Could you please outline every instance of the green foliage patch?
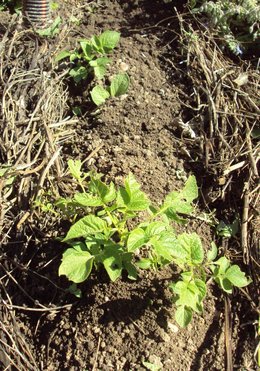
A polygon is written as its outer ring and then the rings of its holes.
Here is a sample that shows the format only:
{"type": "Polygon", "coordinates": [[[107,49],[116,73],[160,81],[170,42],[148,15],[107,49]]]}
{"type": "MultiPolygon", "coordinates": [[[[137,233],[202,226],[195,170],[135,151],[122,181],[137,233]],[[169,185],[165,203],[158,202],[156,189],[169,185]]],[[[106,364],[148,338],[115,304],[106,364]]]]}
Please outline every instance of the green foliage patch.
{"type": "Polygon", "coordinates": [[[260,6],[258,0],[233,0],[229,1],[225,0],[210,1],[204,0],[189,0],[189,3],[194,13],[205,14],[208,18],[213,29],[218,32],[223,39],[230,50],[237,55],[241,55],[254,45],[259,47],[260,29],[260,6]]]}
{"type": "Polygon", "coordinates": [[[56,57],[54,61],[59,62],[67,58],[71,66],[69,74],[76,84],[77,84],[90,77],[90,79],[95,79],[98,83],[93,88],[90,93],[91,98],[96,105],[101,105],[110,97],[117,97],[126,93],[129,86],[129,76],[125,73],[118,74],[112,78],[110,84],[106,83],[107,66],[113,61],[108,56],[118,45],[120,38],[120,33],[115,31],[107,30],[99,35],[95,35],[88,39],[83,39],[79,41],[79,47],[73,51],[65,50],[61,51],[56,57]]]}
{"type": "Polygon", "coordinates": [[[61,238],[62,243],[66,243],[68,247],[63,254],[59,270],[59,275],[64,275],[73,283],[68,290],[79,298],[81,293],[77,285],[86,280],[94,269],[96,270],[103,266],[112,281],[118,280],[125,271],[129,279],[136,280],[139,269],[157,269],[172,263],[180,274],[178,281],[170,283],[170,288],[173,293],[173,301],[176,307],[175,318],[178,324],[183,327],[187,326],[192,319],[194,313],[203,313],[203,302],[207,294],[207,282],[214,280],[224,292],[231,294],[233,286],[242,287],[248,285],[250,281],[237,265],[233,265],[224,255],[217,260],[218,252],[217,246],[213,243],[210,251],[206,255],[200,238],[196,233],[183,233],[177,234],[172,222],[182,224],[186,222],[186,217],[194,212],[193,202],[198,196],[198,189],[195,177],[190,175],[182,189],[170,193],[160,205],[153,205],[149,198],[142,190],[140,185],[131,173],[125,178],[124,183],[118,188],[113,182],[107,183],[103,182],[101,175],[93,172],[85,173],[82,169],[82,163],[78,160],[69,160],[68,165],[70,173],[78,185],[79,189],[71,198],[59,198],[55,203],[55,207],[71,224],[67,234],[61,238]]]}

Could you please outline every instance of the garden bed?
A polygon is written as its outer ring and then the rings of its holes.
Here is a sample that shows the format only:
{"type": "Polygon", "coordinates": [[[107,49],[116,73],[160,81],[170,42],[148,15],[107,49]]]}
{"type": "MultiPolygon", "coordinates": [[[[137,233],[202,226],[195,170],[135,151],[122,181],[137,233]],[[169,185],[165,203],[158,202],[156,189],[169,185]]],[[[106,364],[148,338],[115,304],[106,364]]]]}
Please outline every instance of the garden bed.
{"type": "Polygon", "coordinates": [[[206,370],[257,369],[255,359],[256,339],[258,264],[257,241],[259,237],[257,170],[257,141],[250,135],[259,115],[257,104],[259,76],[253,62],[224,55],[205,27],[186,14],[180,4],[178,10],[162,1],[138,1],[128,2],[111,0],[93,2],[65,1],[56,11],[64,20],[54,40],[41,37],[31,29],[25,29],[17,16],[2,11],[0,15],[0,32],[3,37],[0,46],[1,77],[0,158],[2,168],[8,163],[10,184],[0,178],[1,202],[0,239],[1,304],[0,367],[7,370],[146,370],[144,362],[148,362],[163,370],[206,370]],[[67,234],[68,226],[63,220],[35,205],[39,197],[72,195],[75,188],[67,170],[67,159],[82,159],[85,171],[94,170],[105,175],[105,179],[120,185],[128,173],[132,172],[152,201],[159,204],[170,191],[180,189],[191,173],[195,175],[201,192],[196,207],[197,212],[181,230],[199,233],[206,252],[214,239],[219,244],[221,253],[240,265],[254,280],[250,286],[233,292],[229,300],[214,283],[210,284],[203,316],[196,315],[186,329],[180,329],[174,320],[174,311],[169,284],[178,274],[172,265],[158,271],[142,271],[135,282],[124,277],[111,283],[105,271],[94,272],[86,282],[80,285],[84,297],[78,299],[66,292],[70,282],[64,277],[58,277],[58,268],[66,246],[54,238],[67,234]],[[109,99],[98,109],[91,101],[89,94],[90,87],[81,83],[75,87],[66,75],[67,64],[55,64],[54,59],[60,50],[75,48],[76,40],[89,37],[109,29],[121,32],[120,44],[113,54],[114,68],[127,72],[131,80],[127,95],[109,99]],[[241,233],[230,239],[216,235],[216,220],[230,224],[240,215],[241,233]],[[81,115],[72,115],[76,107],[80,107],[81,115]],[[247,83],[240,83],[243,76],[247,78],[247,83]]]}

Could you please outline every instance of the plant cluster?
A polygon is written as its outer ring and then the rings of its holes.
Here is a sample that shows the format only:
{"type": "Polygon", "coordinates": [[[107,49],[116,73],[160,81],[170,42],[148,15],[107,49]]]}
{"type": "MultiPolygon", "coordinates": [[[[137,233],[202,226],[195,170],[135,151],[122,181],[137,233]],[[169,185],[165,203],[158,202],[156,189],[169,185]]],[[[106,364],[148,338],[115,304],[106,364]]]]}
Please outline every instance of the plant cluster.
{"type": "Polygon", "coordinates": [[[195,176],[190,176],[182,190],[170,192],[160,206],[154,206],[131,173],[126,178],[123,185],[117,189],[113,182],[107,184],[102,181],[100,175],[92,172],[84,173],[81,168],[82,164],[78,161],[69,160],[68,165],[71,174],[80,187],[80,192],[76,192],[72,198],[60,198],[55,204],[72,224],[62,241],[69,245],[63,255],[59,270],[59,275],[64,275],[74,283],[69,289],[79,297],[80,291],[76,285],[86,280],[94,268],[99,269],[102,265],[113,282],[121,276],[124,270],[127,274],[129,279],[135,280],[138,275],[138,269],[156,269],[173,263],[180,272],[180,279],[170,285],[174,295],[174,301],[177,307],[175,318],[179,325],[184,327],[191,321],[193,312],[203,313],[203,301],[207,292],[207,281],[212,278],[226,293],[231,293],[233,286],[242,287],[247,285],[249,281],[237,265],[231,265],[229,260],[224,256],[216,260],[218,252],[216,245],[212,243],[212,249],[205,258],[204,250],[199,236],[195,233],[185,233],[177,234],[173,227],[172,222],[181,223],[185,222],[184,216],[190,215],[194,210],[193,201],[199,196],[195,176]],[[138,218],[143,218],[143,222],[137,222],[138,218]],[[129,220],[134,227],[130,229],[129,220]]]}
{"type": "Polygon", "coordinates": [[[206,14],[215,30],[223,37],[227,46],[234,54],[239,55],[243,54],[253,43],[258,42],[260,35],[260,29],[259,25],[260,15],[260,6],[258,0],[235,0],[229,1],[225,0],[209,1],[200,1],[192,0],[188,2],[192,8],[194,13],[206,14]]]}
{"type": "Polygon", "coordinates": [[[94,78],[99,82],[91,91],[90,94],[93,101],[97,106],[105,102],[108,97],[116,97],[126,93],[129,85],[129,76],[125,73],[117,74],[112,80],[110,84],[105,84],[104,82],[107,71],[107,66],[111,63],[111,59],[107,57],[115,48],[118,44],[120,39],[120,33],[115,31],[107,30],[97,36],[97,35],[92,36],[91,39],[83,39],[79,41],[79,47],[73,51],[64,50],[57,55],[55,60],[58,62],[65,59],[69,59],[71,66],[69,74],[73,79],[76,84],[89,77],[94,78]]]}

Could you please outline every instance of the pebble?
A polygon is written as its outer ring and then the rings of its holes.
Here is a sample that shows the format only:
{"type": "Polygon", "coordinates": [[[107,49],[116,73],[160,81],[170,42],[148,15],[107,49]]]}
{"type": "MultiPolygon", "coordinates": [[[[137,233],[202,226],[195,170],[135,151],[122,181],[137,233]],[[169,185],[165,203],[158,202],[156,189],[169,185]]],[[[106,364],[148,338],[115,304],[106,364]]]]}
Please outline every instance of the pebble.
{"type": "Polygon", "coordinates": [[[179,330],[178,326],[177,326],[170,322],[168,322],[168,324],[167,324],[169,329],[174,333],[177,333],[179,330]]]}

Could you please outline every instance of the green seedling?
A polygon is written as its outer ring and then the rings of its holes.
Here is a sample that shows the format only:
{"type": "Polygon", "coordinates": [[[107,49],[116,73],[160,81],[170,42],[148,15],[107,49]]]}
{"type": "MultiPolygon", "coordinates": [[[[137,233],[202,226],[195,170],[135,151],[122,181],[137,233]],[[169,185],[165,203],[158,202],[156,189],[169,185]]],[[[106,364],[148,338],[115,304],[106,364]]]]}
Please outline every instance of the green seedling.
{"type": "Polygon", "coordinates": [[[231,265],[231,263],[226,257],[222,257],[217,260],[218,250],[216,245],[212,242],[212,248],[207,254],[206,259],[201,241],[197,234],[183,234],[178,236],[177,239],[182,246],[181,253],[177,259],[173,261],[180,267],[183,272],[181,275],[181,280],[171,284],[170,287],[174,293],[173,299],[177,308],[175,315],[176,322],[182,327],[186,327],[191,322],[194,311],[200,314],[203,314],[203,301],[207,293],[207,281],[213,279],[225,293],[231,294],[233,286],[240,287],[245,287],[251,282],[240,269],[238,265],[231,265]]]}
{"type": "Polygon", "coordinates": [[[51,23],[50,27],[43,29],[39,29],[35,32],[37,32],[39,36],[52,38],[57,34],[59,33],[60,29],[61,28],[59,28],[62,22],[62,20],[60,16],[56,17],[52,24],[51,23]]]}
{"type": "MultiPolygon", "coordinates": [[[[55,207],[61,210],[63,216],[71,221],[71,226],[65,236],[60,240],[69,246],[63,254],[59,270],[59,275],[64,275],[75,284],[83,282],[89,277],[93,269],[98,269],[103,266],[112,281],[118,280],[125,271],[129,279],[136,280],[139,269],[157,269],[168,264],[174,264],[181,272],[179,281],[169,284],[174,293],[173,299],[177,308],[175,315],[175,319],[180,326],[185,327],[191,320],[194,312],[203,313],[203,302],[207,293],[207,281],[214,280],[226,293],[232,293],[232,286],[243,287],[251,283],[237,265],[231,265],[230,261],[224,257],[217,259],[218,251],[216,245],[212,243],[212,249],[205,255],[200,237],[195,233],[185,233],[177,234],[172,223],[183,224],[187,222],[185,217],[192,214],[194,210],[193,202],[198,196],[198,189],[195,177],[190,176],[181,190],[171,192],[160,205],[153,205],[146,194],[142,191],[140,185],[131,172],[126,178],[122,186],[118,187],[112,182],[108,184],[102,181],[101,175],[93,172],[84,173],[81,161],[69,160],[68,164],[70,173],[80,188],[71,198],[66,199],[62,198],[56,201],[55,207]],[[131,221],[132,228],[128,227],[131,221]]],[[[75,285],[69,290],[79,296],[80,292],[75,285]]]]}
{"type": "Polygon", "coordinates": [[[170,220],[184,221],[179,214],[186,215],[193,211],[191,203],[197,196],[196,180],[193,176],[189,178],[183,190],[179,192],[172,192],[160,207],[153,207],[145,192],[141,191],[140,186],[132,174],[126,178],[123,186],[117,189],[112,182],[108,185],[101,181],[100,176],[92,173],[85,174],[80,170],[80,161],[70,161],[69,168],[72,175],[79,185],[83,192],[76,193],[72,199],[60,200],[56,203],[67,215],[86,214],[72,225],[67,234],[63,239],[70,247],[65,251],[59,271],[59,275],[64,274],[72,281],[76,283],[82,282],[89,276],[93,267],[97,268],[103,265],[112,281],[120,277],[124,269],[130,279],[137,279],[137,267],[145,263],[151,267],[159,267],[171,262],[175,254],[174,247],[176,236],[170,220]],[[141,212],[146,214],[146,221],[138,224],[130,231],[127,223],[130,219],[135,220],[141,212]],[[143,246],[149,249],[149,256],[143,259],[139,259],[139,264],[135,263],[134,258],[143,246]]]}
{"type": "Polygon", "coordinates": [[[71,66],[69,74],[73,79],[76,84],[88,78],[94,79],[98,81],[98,84],[91,90],[90,94],[93,101],[97,106],[105,102],[108,97],[116,97],[120,95],[125,94],[128,89],[129,83],[129,78],[127,74],[119,74],[114,77],[110,85],[108,86],[102,81],[106,75],[108,66],[111,62],[111,59],[107,56],[114,50],[118,44],[120,39],[120,33],[115,31],[107,30],[102,33],[98,36],[94,35],[91,39],[84,39],[79,41],[79,48],[72,51],[65,50],[61,52],[56,56],[55,61],[58,62],[66,59],[70,62],[71,66]]]}

